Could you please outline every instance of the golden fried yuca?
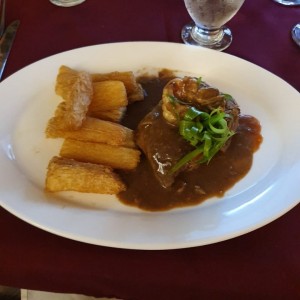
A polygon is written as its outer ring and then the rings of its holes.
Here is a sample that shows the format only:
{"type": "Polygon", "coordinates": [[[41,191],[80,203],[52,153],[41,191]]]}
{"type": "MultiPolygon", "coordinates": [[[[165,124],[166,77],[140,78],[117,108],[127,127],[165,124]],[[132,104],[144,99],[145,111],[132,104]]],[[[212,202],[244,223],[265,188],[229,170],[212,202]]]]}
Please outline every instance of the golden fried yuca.
{"type": "Polygon", "coordinates": [[[115,80],[122,81],[124,84],[127,92],[128,98],[130,102],[139,101],[144,99],[144,92],[142,87],[137,81],[135,76],[133,72],[129,71],[127,72],[119,72],[103,73],[99,73],[91,74],[92,80],[93,82],[97,82],[111,80],[115,80]]]}
{"type": "Polygon", "coordinates": [[[125,114],[126,110],[126,107],[121,107],[116,109],[104,111],[89,111],[88,114],[89,116],[101,119],[119,123],[122,119],[125,114]]]}
{"type": "Polygon", "coordinates": [[[64,109],[64,120],[65,128],[69,128],[70,130],[77,129],[82,125],[82,123],[86,116],[87,111],[92,99],[93,91],[93,87],[90,75],[86,72],[79,72],[65,66],[61,66],[58,73],[56,80],[56,84],[55,89],[56,93],[63,98],[66,104],[64,109]]]}
{"type": "Polygon", "coordinates": [[[92,80],[90,74],[84,71],[78,71],[66,66],[62,65],[59,69],[56,79],[55,92],[60,96],[66,101],[73,102],[74,93],[80,93],[79,96],[83,93],[83,98],[87,94],[88,96],[92,95],[93,89],[92,84],[92,80]],[[80,90],[75,91],[75,88],[77,88],[80,90]]]}
{"type": "MultiPolygon", "coordinates": [[[[64,117],[66,113],[66,103],[67,102],[63,101],[59,103],[56,108],[55,113],[54,112],[55,117],[64,118],[64,117]]],[[[60,127],[63,128],[64,126],[65,125],[61,124],[60,127]]]]}
{"type": "Polygon", "coordinates": [[[122,146],[126,147],[135,148],[135,145],[133,135],[133,131],[126,127],[116,123],[112,122],[89,117],[87,117],[80,128],[80,129],[71,131],[65,130],[61,127],[62,120],[59,116],[55,116],[49,120],[46,130],[46,134],[47,138],[66,138],[97,143],[104,143],[117,146],[122,146]]]}
{"type": "Polygon", "coordinates": [[[136,149],[118,146],[114,146],[102,143],[96,143],[86,142],[75,140],[69,139],[65,139],[60,151],[60,155],[63,157],[70,158],[80,161],[86,162],[95,163],[106,165],[116,169],[127,169],[125,170],[135,169],[140,159],[140,151],[136,149]]]}
{"type": "MultiPolygon", "coordinates": [[[[69,119],[68,116],[70,113],[66,108],[67,106],[65,101],[61,101],[56,108],[54,115],[54,117],[56,121],[55,122],[57,129],[66,131],[75,130],[77,129],[77,127],[71,126],[70,125],[69,119]]],[[[48,122],[48,125],[51,121],[52,123],[51,118],[48,122]]],[[[49,129],[46,129],[46,136],[47,134],[47,130],[49,129]]],[[[83,120],[82,119],[81,123],[82,125],[83,120]]],[[[78,127],[79,128],[80,128],[81,125],[78,127]]]]}
{"type": "Polygon", "coordinates": [[[117,109],[120,107],[127,106],[128,102],[126,90],[123,82],[119,81],[108,80],[108,81],[97,82],[93,83],[93,95],[92,100],[89,107],[89,111],[103,111],[117,109]]]}
{"type": "Polygon", "coordinates": [[[119,177],[110,167],[88,163],[80,162],[70,159],[58,157],[53,157],[49,163],[48,168],[45,185],[45,190],[49,192],[70,191],[74,191],[87,193],[116,194],[127,189],[119,177]]]}
{"type": "Polygon", "coordinates": [[[136,101],[140,101],[144,99],[144,92],[143,88],[141,84],[137,83],[137,85],[135,91],[130,94],[129,96],[129,100],[131,103],[136,101]]]}

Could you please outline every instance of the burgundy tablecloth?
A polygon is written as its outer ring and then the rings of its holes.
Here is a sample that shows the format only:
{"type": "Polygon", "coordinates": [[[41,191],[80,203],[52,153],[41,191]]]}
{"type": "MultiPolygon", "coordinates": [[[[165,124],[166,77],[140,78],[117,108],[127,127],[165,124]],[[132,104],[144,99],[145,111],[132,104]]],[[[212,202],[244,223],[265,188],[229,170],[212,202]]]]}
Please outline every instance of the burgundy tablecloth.
{"type": "MultiPolygon", "coordinates": [[[[187,249],[160,251],[140,251],[116,249],[85,244],[53,235],[36,228],[22,221],[0,208],[0,284],[24,288],[50,291],[80,293],[97,296],[118,297],[124,299],[266,299],[300,299],[300,207],[299,205],[279,219],[255,231],[234,239],[211,245],[187,249]]],[[[180,33],[182,26],[190,20],[182,0],[153,0],[149,1],[135,0],[88,0],[82,5],[71,8],[62,8],[54,6],[47,0],[9,0],[7,4],[7,23],[15,19],[21,19],[21,24],[4,74],[4,78],[33,62],[53,54],[74,48],[102,43],[125,41],[160,41],[181,42],[180,33]]],[[[228,23],[234,34],[233,43],[227,52],[255,63],[281,77],[300,91],[300,49],[291,39],[290,30],[295,23],[300,22],[300,8],[290,8],[281,6],[270,0],[247,0],[236,17],[228,23]]]]}

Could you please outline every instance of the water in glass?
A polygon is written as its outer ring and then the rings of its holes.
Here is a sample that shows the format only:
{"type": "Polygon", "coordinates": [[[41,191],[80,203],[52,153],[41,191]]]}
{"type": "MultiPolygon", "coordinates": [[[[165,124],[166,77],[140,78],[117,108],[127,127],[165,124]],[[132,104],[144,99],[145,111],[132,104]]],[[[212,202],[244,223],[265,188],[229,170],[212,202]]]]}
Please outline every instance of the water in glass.
{"type": "Polygon", "coordinates": [[[182,31],[182,35],[183,41],[187,44],[198,45],[218,50],[222,50],[228,47],[232,40],[231,30],[223,26],[226,23],[236,14],[244,2],[246,0],[184,0],[186,8],[195,24],[189,24],[184,27],[182,31]]]}

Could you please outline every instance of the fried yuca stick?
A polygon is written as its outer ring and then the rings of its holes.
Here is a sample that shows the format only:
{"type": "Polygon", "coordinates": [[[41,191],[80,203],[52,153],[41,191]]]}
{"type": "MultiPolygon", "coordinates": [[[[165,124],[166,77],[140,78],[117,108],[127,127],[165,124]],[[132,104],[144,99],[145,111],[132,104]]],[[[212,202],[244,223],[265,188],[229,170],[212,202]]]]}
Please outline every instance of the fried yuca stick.
{"type": "Polygon", "coordinates": [[[86,142],[75,140],[69,139],[65,139],[60,151],[60,154],[62,157],[74,159],[79,161],[86,162],[101,164],[109,166],[116,169],[127,169],[125,170],[135,169],[140,159],[140,150],[125,147],[115,146],[110,145],[102,143],[96,143],[86,142]]]}
{"type": "Polygon", "coordinates": [[[89,106],[89,112],[98,111],[104,111],[118,109],[119,107],[123,107],[128,105],[127,93],[123,82],[119,81],[109,80],[108,81],[96,82],[93,83],[93,95],[92,100],[89,106]]]}
{"type": "Polygon", "coordinates": [[[128,98],[130,102],[139,101],[144,99],[144,92],[142,87],[137,81],[135,76],[133,72],[129,71],[125,72],[121,72],[101,73],[91,74],[91,77],[93,82],[97,82],[109,80],[115,80],[122,81],[124,84],[127,92],[128,98]]]}
{"type": "Polygon", "coordinates": [[[56,84],[55,89],[56,93],[64,99],[66,104],[64,118],[65,128],[69,128],[70,130],[79,128],[86,116],[87,111],[91,101],[93,92],[93,88],[91,79],[90,75],[86,72],[78,72],[70,68],[65,66],[61,66],[58,73],[56,80],[56,84]]]}
{"type": "Polygon", "coordinates": [[[59,157],[53,157],[49,164],[45,184],[45,190],[49,192],[70,191],[75,191],[87,193],[116,194],[126,189],[124,184],[116,173],[109,167],[101,165],[79,162],[72,159],[68,159],[59,157]]]}
{"type": "Polygon", "coordinates": [[[61,128],[61,117],[54,117],[49,120],[46,130],[46,134],[47,138],[66,138],[97,143],[104,143],[117,146],[122,146],[126,147],[135,148],[135,145],[133,135],[133,131],[126,127],[119,124],[108,121],[87,117],[80,128],[80,129],[71,131],[67,131],[61,128]]]}
{"type": "Polygon", "coordinates": [[[88,114],[89,116],[101,119],[119,123],[122,119],[125,114],[126,110],[126,107],[120,107],[120,108],[112,110],[102,111],[96,111],[88,112],[88,114]]]}

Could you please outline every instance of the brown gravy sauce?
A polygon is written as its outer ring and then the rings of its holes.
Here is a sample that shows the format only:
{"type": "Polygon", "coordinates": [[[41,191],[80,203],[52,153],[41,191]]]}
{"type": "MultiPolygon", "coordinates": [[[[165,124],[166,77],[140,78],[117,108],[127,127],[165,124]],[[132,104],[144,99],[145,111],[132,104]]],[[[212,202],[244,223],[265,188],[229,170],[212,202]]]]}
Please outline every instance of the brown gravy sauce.
{"type": "MultiPolygon", "coordinates": [[[[124,204],[137,207],[150,211],[159,211],[168,210],[177,207],[181,207],[199,204],[203,201],[214,196],[220,197],[238,181],[246,175],[252,166],[253,154],[259,147],[262,141],[261,130],[260,124],[256,118],[248,115],[242,115],[239,120],[239,126],[236,133],[233,137],[230,145],[225,153],[219,153],[213,158],[209,164],[201,164],[196,170],[183,172],[178,175],[174,184],[171,188],[165,189],[160,185],[155,177],[147,160],[143,154],[141,157],[141,161],[136,170],[129,172],[119,172],[127,186],[127,190],[118,195],[119,200],[124,204]]],[[[161,98],[163,88],[170,78],[159,78],[141,77],[139,80],[146,92],[146,96],[144,100],[129,107],[126,115],[123,121],[123,125],[135,129],[144,116],[155,107],[161,98]]]]}

